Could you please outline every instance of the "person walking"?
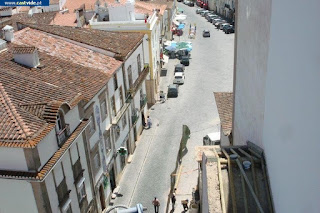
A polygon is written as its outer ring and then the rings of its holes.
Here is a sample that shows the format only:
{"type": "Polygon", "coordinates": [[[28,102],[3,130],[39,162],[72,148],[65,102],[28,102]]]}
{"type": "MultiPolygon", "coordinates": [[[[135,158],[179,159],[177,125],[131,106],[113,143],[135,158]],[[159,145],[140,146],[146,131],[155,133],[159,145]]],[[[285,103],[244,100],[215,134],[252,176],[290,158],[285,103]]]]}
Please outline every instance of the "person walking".
{"type": "Polygon", "coordinates": [[[148,129],[150,129],[151,128],[152,124],[151,118],[149,116],[147,117],[147,121],[148,129]]]}
{"type": "Polygon", "coordinates": [[[176,199],[175,193],[173,193],[171,198],[172,206],[173,211],[175,208],[174,209],[175,205],[176,199]]]}
{"type": "Polygon", "coordinates": [[[188,209],[188,202],[189,202],[187,198],[186,200],[182,200],[181,202],[183,206],[184,211],[187,211],[188,209]]]}
{"type": "Polygon", "coordinates": [[[152,202],[153,206],[154,204],[155,213],[159,213],[159,208],[160,204],[159,200],[155,197],[153,201],[152,202]]]}

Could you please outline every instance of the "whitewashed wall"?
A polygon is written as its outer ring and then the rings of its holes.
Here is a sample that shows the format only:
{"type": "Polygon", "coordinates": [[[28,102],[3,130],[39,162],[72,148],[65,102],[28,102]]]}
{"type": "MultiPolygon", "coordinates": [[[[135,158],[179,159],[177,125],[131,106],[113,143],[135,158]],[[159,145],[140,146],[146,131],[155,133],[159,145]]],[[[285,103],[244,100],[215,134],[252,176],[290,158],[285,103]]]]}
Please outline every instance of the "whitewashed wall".
{"type": "Polygon", "coordinates": [[[59,148],[58,145],[57,140],[55,127],[52,131],[44,137],[37,146],[38,151],[40,159],[41,164],[41,168],[43,167],[52,156],[58,149],[59,148]]]}
{"type": "Polygon", "coordinates": [[[26,181],[7,179],[0,179],[1,198],[0,199],[0,212],[3,213],[34,212],[38,212],[31,184],[26,181]]]}
{"type": "Polygon", "coordinates": [[[14,148],[0,147],[0,169],[3,170],[22,171],[28,171],[28,169],[24,153],[23,149],[19,148],[14,148]]]}
{"type": "Polygon", "coordinates": [[[261,1],[244,0],[239,3],[236,30],[235,69],[236,69],[234,78],[235,82],[235,86],[234,90],[235,96],[235,106],[233,132],[234,142],[235,145],[245,145],[247,140],[251,141],[263,148],[262,139],[264,112],[264,102],[265,84],[267,69],[267,63],[269,40],[270,14],[271,0],[261,1]]]}

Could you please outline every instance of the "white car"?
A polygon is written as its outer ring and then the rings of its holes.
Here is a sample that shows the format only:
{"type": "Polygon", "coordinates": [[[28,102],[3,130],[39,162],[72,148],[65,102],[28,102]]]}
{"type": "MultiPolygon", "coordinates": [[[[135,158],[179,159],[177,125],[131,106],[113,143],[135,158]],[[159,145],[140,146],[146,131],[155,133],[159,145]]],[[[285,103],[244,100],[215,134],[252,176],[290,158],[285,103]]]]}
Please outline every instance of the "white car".
{"type": "Polygon", "coordinates": [[[176,72],[174,78],[173,83],[176,84],[184,84],[184,81],[185,77],[183,72],[176,72]]]}

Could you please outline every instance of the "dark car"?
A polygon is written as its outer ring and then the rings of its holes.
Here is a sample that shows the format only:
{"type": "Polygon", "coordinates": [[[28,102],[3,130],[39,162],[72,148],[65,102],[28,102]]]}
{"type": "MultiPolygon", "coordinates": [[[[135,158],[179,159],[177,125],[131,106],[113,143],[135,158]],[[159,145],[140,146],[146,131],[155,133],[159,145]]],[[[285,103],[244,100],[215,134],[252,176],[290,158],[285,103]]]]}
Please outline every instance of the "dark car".
{"type": "Polygon", "coordinates": [[[179,64],[175,65],[174,73],[179,72],[184,72],[185,68],[186,67],[182,64],[179,64]]]}
{"type": "Polygon", "coordinates": [[[194,2],[190,1],[188,4],[188,6],[193,7],[194,7],[194,2]]]}
{"type": "Polygon", "coordinates": [[[234,33],[234,26],[232,25],[230,25],[226,27],[222,30],[227,34],[234,33]]]}
{"type": "Polygon", "coordinates": [[[203,30],[203,37],[210,37],[210,31],[208,30],[203,30]]]}
{"type": "Polygon", "coordinates": [[[179,88],[178,90],[179,86],[176,84],[172,84],[168,86],[167,98],[176,97],[178,97],[178,92],[179,88]]]}
{"type": "Polygon", "coordinates": [[[187,56],[182,56],[180,60],[180,63],[186,66],[189,66],[190,61],[189,63],[189,57],[187,56]]]}

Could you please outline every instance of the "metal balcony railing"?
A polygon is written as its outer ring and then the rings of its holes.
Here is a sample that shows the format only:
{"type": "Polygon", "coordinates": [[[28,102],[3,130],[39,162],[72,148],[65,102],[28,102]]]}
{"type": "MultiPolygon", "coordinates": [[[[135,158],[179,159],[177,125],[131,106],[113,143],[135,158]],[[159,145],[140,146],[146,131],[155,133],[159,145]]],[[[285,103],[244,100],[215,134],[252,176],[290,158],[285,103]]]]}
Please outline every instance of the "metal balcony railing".
{"type": "Polygon", "coordinates": [[[70,128],[69,124],[66,124],[64,128],[59,132],[56,134],[58,142],[58,145],[61,146],[62,146],[65,141],[67,140],[70,135],[70,128]]]}

